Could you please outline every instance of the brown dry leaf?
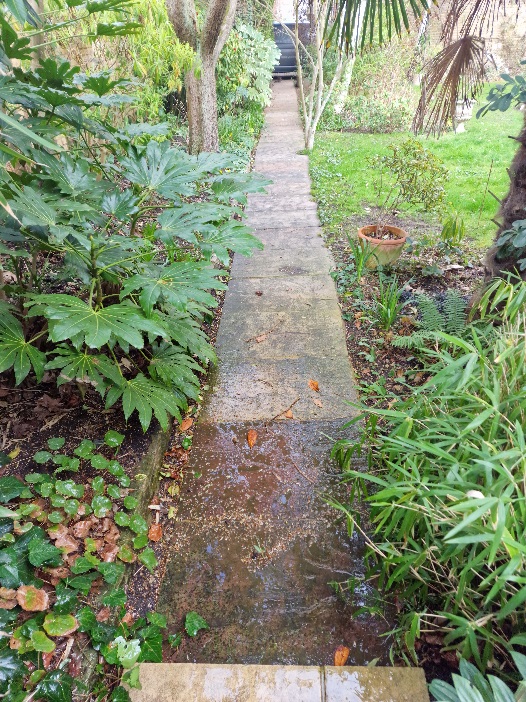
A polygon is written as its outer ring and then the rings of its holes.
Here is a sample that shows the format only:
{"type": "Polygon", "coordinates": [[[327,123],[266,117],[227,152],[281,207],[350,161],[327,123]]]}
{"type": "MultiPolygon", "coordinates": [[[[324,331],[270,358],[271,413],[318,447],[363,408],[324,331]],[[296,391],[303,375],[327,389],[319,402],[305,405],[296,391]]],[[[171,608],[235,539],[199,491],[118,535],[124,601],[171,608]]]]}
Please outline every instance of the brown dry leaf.
{"type": "Polygon", "coordinates": [[[118,528],[112,520],[111,522],[110,528],[105,532],[104,537],[104,541],[111,544],[115,544],[119,540],[120,536],[120,532],[118,528]]]}
{"type": "Polygon", "coordinates": [[[319,386],[318,382],[312,379],[309,379],[308,384],[311,389],[316,392],[319,392],[319,386]]]}
{"type": "Polygon", "coordinates": [[[17,650],[21,648],[22,644],[22,640],[14,637],[10,638],[9,646],[11,650],[17,650]]]}
{"type": "Polygon", "coordinates": [[[104,607],[98,612],[96,616],[96,620],[99,622],[107,622],[111,614],[111,608],[109,607],[104,607]]]}
{"type": "Polygon", "coordinates": [[[85,520],[81,520],[77,522],[71,527],[71,531],[74,536],[79,539],[83,539],[87,537],[94,523],[92,519],[89,518],[85,520]]]}
{"type": "Polygon", "coordinates": [[[28,585],[30,586],[23,585],[17,589],[17,601],[23,610],[28,611],[46,611],[49,607],[49,598],[48,593],[44,590],[35,588],[34,586],[28,585]]]}
{"type": "Polygon", "coordinates": [[[57,585],[59,581],[70,576],[71,574],[70,569],[64,566],[63,567],[49,568],[45,568],[44,570],[50,577],[50,581],[53,586],[57,585]]]}
{"type": "Polygon", "coordinates": [[[334,656],[334,666],[344,666],[347,661],[350,654],[350,649],[343,645],[339,645],[336,650],[334,656]]]}
{"type": "Polygon", "coordinates": [[[17,602],[16,599],[9,599],[1,598],[0,596],[0,609],[9,610],[10,610],[17,606],[17,602]]]}
{"type": "Polygon", "coordinates": [[[51,666],[52,661],[55,652],[53,651],[54,652],[44,653],[42,655],[42,661],[44,669],[48,670],[51,666]]]}
{"type": "Polygon", "coordinates": [[[413,379],[415,384],[420,384],[422,381],[424,377],[424,374],[421,372],[417,372],[414,377],[413,379]]]}
{"type": "Polygon", "coordinates": [[[186,417],[182,422],[180,426],[180,431],[183,432],[187,431],[193,424],[193,418],[191,417],[186,417]]]}
{"type": "Polygon", "coordinates": [[[255,444],[257,440],[258,435],[256,431],[254,429],[250,429],[247,433],[247,442],[250,448],[252,448],[255,444]]]}
{"type": "Polygon", "coordinates": [[[59,536],[55,541],[55,547],[62,549],[65,554],[68,555],[75,552],[79,550],[79,542],[70,535],[59,536]]]}
{"type": "Polygon", "coordinates": [[[284,417],[288,419],[294,419],[292,410],[288,409],[284,414],[284,417]]]}
{"type": "Polygon", "coordinates": [[[260,343],[264,341],[268,336],[268,334],[266,333],[255,337],[255,339],[256,343],[260,343]]]}
{"type": "Polygon", "coordinates": [[[134,618],[131,612],[126,612],[126,613],[122,619],[121,622],[126,624],[130,626],[134,623],[134,618]]]}
{"type": "Polygon", "coordinates": [[[361,322],[360,320],[356,320],[354,325],[356,329],[360,329],[361,327],[361,322]]]}
{"type": "Polygon", "coordinates": [[[323,405],[322,401],[318,398],[314,398],[312,401],[317,407],[322,408],[323,406],[323,405]]]}
{"type": "Polygon", "coordinates": [[[404,376],[405,374],[404,370],[402,369],[398,369],[396,372],[395,376],[396,378],[400,378],[404,376]]]}
{"type": "Polygon", "coordinates": [[[117,554],[119,550],[119,546],[115,544],[109,543],[101,550],[99,555],[104,562],[114,562],[116,558],[117,554]]]}
{"type": "Polygon", "coordinates": [[[150,526],[148,533],[148,537],[150,541],[158,542],[162,537],[162,528],[160,524],[155,523],[150,526]]]}
{"type": "Polygon", "coordinates": [[[53,526],[48,529],[48,534],[51,540],[55,540],[69,535],[68,528],[62,524],[58,524],[53,526]]]}
{"type": "Polygon", "coordinates": [[[16,598],[16,590],[3,587],[0,587],[0,598],[8,600],[15,600],[16,598]]]}

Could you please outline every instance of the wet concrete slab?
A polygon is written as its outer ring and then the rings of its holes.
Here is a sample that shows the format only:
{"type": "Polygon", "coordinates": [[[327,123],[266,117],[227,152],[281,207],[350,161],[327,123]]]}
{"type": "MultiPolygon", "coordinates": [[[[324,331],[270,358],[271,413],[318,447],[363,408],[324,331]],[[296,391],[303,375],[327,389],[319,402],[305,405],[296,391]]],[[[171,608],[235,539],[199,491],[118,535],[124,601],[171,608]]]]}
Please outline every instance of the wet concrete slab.
{"type": "Polygon", "coordinates": [[[256,295],[253,300],[237,296],[230,297],[222,312],[226,314],[217,336],[216,350],[220,358],[225,361],[233,360],[242,361],[254,359],[265,360],[290,358],[331,356],[343,357],[347,354],[340,309],[335,300],[317,300],[309,302],[305,300],[290,301],[286,303],[277,300],[273,305],[268,299],[264,307],[259,306],[256,295]]]}
{"type": "Polygon", "coordinates": [[[179,664],[141,664],[140,676],[143,691],[131,690],[131,700],[135,702],[429,702],[424,676],[421,669],[393,668],[384,669],[357,667],[342,668],[305,666],[203,665],[183,663],[179,664]]]}
{"type": "Polygon", "coordinates": [[[206,423],[251,420],[267,420],[282,412],[292,403],[298,400],[293,409],[294,418],[302,421],[323,419],[348,418],[354,416],[355,410],[349,403],[358,401],[350,363],[348,357],[335,357],[311,356],[284,360],[220,361],[210,377],[210,383],[214,390],[203,408],[201,421],[206,423]],[[309,379],[318,382],[320,390],[317,394],[309,388],[309,379]]]}
{"type": "Polygon", "coordinates": [[[251,257],[235,258],[232,268],[231,273],[233,279],[249,277],[263,278],[268,277],[291,277],[303,275],[312,275],[329,274],[334,264],[331,255],[323,245],[321,239],[317,239],[317,246],[299,247],[300,241],[286,248],[278,249],[274,247],[255,252],[251,257]]]}
{"type": "Polygon", "coordinates": [[[319,226],[319,220],[315,209],[303,209],[291,210],[283,206],[283,208],[277,207],[270,211],[248,212],[246,222],[251,227],[255,229],[260,228],[273,228],[294,227],[303,228],[319,226]]]}
{"type": "MultiPolygon", "coordinates": [[[[186,611],[198,611],[211,626],[195,640],[186,640],[172,656],[173,661],[317,665],[331,663],[336,646],[342,643],[350,647],[352,664],[365,664],[377,656],[386,661],[388,642],[380,637],[387,625],[382,618],[365,617],[353,620],[351,607],[340,601],[328,583],[363,573],[363,544],[357,533],[349,539],[344,518],[324,498],[343,500],[347,489],[338,481],[336,465],[328,458],[333,439],[341,435],[341,422],[303,422],[284,420],[271,423],[257,422],[199,425],[195,435],[190,469],[184,482],[176,532],[157,609],[168,617],[170,630],[179,630],[186,611]],[[251,449],[246,441],[249,429],[257,432],[257,441],[251,449]]],[[[365,587],[354,606],[364,605],[371,595],[365,587]]]]}
{"type": "Polygon", "coordinates": [[[286,300],[291,303],[295,300],[303,300],[310,303],[313,298],[320,300],[335,300],[335,287],[332,278],[324,274],[319,275],[307,274],[299,274],[295,276],[271,277],[238,277],[230,281],[229,288],[229,296],[242,296],[250,301],[255,296],[274,304],[278,301],[286,300]]]}

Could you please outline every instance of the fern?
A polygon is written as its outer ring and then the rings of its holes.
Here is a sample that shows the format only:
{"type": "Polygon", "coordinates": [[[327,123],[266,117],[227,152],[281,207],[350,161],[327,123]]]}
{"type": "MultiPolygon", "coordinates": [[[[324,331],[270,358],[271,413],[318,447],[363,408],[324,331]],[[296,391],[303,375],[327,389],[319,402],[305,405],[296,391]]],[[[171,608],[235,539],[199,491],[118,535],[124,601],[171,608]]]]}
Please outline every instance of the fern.
{"type": "Polygon", "coordinates": [[[446,333],[457,336],[463,336],[466,326],[466,302],[456,290],[451,290],[447,293],[444,305],[443,312],[445,319],[445,329],[446,333]]]}
{"type": "Polygon", "coordinates": [[[444,317],[440,311],[434,299],[424,293],[417,296],[417,303],[421,317],[419,321],[420,328],[426,331],[444,331],[445,323],[444,317]]]}
{"type": "Polygon", "coordinates": [[[426,347],[427,343],[443,343],[445,339],[440,335],[440,331],[454,336],[463,337],[466,331],[466,303],[460,294],[454,290],[447,291],[442,312],[434,299],[425,294],[418,295],[417,302],[420,314],[419,329],[409,336],[397,336],[392,341],[392,345],[397,348],[420,350],[426,347]]]}

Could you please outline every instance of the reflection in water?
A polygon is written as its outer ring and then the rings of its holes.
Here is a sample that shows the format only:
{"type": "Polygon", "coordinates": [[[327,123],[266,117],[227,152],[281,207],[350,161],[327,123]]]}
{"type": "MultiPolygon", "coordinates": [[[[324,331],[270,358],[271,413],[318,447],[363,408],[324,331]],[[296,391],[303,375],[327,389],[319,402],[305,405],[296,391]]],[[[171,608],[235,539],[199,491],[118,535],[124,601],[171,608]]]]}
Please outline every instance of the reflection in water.
{"type": "MultiPolygon", "coordinates": [[[[362,665],[377,657],[385,661],[388,643],[379,636],[388,627],[381,617],[352,620],[350,607],[335,595],[328,582],[363,576],[363,544],[356,535],[349,539],[344,523],[320,496],[330,494],[344,501],[346,488],[334,478],[335,467],[328,459],[331,443],[323,434],[335,437],[339,424],[288,421],[270,425],[197,425],[190,468],[202,474],[186,481],[158,607],[168,618],[172,628],[179,630],[186,611],[198,611],[208,622],[211,629],[193,641],[186,640],[172,660],[204,662],[330,664],[336,647],[343,643],[352,650],[350,664],[362,665]],[[259,436],[255,446],[249,450],[245,439],[248,428],[255,428],[259,436]]],[[[360,589],[353,604],[361,607],[367,600],[367,588],[360,589]]]]}

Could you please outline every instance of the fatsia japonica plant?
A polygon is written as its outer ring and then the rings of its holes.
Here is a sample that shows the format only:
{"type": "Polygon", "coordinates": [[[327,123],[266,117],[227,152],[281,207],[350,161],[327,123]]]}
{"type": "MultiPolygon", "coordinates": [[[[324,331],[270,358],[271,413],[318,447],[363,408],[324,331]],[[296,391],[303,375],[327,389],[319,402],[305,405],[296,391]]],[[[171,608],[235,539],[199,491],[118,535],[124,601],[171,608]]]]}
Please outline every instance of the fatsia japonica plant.
{"type": "MultiPolygon", "coordinates": [[[[228,263],[230,250],[247,255],[262,245],[240,221],[247,191],[260,191],[267,181],[254,175],[234,172],[231,157],[223,153],[191,156],[165,139],[161,127],[137,124],[116,127],[97,118],[104,106],[108,114],[130,99],[130,83],[104,72],[87,75],[51,52],[54,25],[44,24],[28,5],[14,0],[0,3],[0,166],[0,373],[11,373],[14,384],[24,383],[30,374],[40,381],[46,373],[56,373],[57,384],[76,383],[82,395],[92,388],[104,398],[107,409],[120,401],[127,420],[136,410],[145,431],[154,415],[165,429],[171,416],[179,417],[189,398],[197,398],[199,386],[196,373],[215,356],[201,328],[203,316],[217,304],[212,292],[223,288],[221,264],[228,263]]],[[[72,22],[100,11],[127,12],[128,0],[98,0],[80,5],[74,0],[66,0],[72,22]]],[[[138,24],[119,22],[97,24],[97,33],[108,35],[138,30],[138,24]]]]}

